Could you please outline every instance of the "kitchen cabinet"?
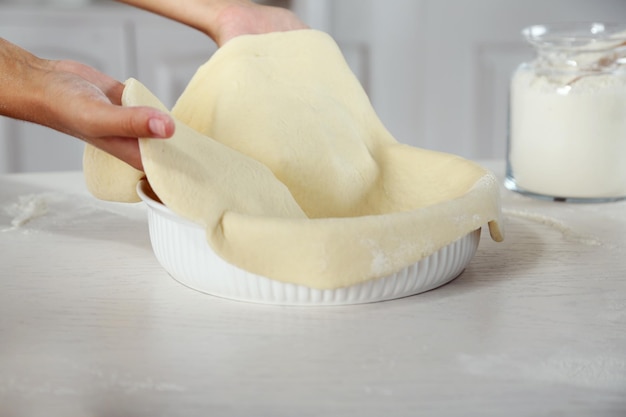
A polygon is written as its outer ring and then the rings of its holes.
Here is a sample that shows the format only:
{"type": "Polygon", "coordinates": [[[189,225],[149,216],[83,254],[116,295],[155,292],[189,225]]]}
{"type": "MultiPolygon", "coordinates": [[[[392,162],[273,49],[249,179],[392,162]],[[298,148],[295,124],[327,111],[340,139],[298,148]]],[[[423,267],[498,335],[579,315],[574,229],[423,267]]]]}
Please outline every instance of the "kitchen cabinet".
{"type": "Polygon", "coordinates": [[[366,88],[374,106],[385,125],[399,141],[413,145],[458,154],[470,158],[503,158],[506,146],[509,78],[517,65],[532,56],[532,51],[521,37],[520,31],[529,25],[565,21],[571,22],[592,21],[623,21],[626,17],[626,1],[622,0],[376,0],[294,0],[293,6],[306,21],[333,34],[366,88]]]}
{"type": "MultiPolygon", "coordinates": [[[[310,26],[331,33],[340,46],[348,62],[368,93],[382,121],[399,141],[413,145],[457,154],[470,158],[502,158],[506,145],[509,77],[516,66],[529,58],[532,52],[521,37],[520,29],[531,24],[561,21],[615,21],[617,16],[626,16],[626,0],[472,0],[287,0],[272,3],[290,7],[310,26]]],[[[37,8],[3,5],[0,0],[0,35],[43,56],[79,59],[122,80],[131,76],[140,79],[168,106],[172,105],[197,67],[215,51],[215,45],[201,33],[177,23],[110,1],[68,9],[37,8]]],[[[0,118],[0,172],[43,171],[78,169],[81,164],[82,144],[78,141],[40,127],[0,118]]]]}
{"type": "Polygon", "coordinates": [[[181,25],[160,18],[135,26],[135,36],[137,68],[136,78],[146,85],[168,108],[172,107],[199,66],[203,64],[217,49],[216,45],[205,35],[198,31],[191,30],[181,25]]]}
{"type": "MultiPolygon", "coordinates": [[[[112,19],[100,19],[95,15],[85,14],[79,19],[75,19],[72,13],[29,12],[25,10],[3,10],[0,14],[0,36],[15,43],[39,56],[53,58],[61,57],[86,63],[118,79],[128,73],[131,65],[127,41],[128,34],[123,22],[112,19]]],[[[66,135],[36,125],[0,118],[0,172],[70,169],[80,168],[82,144],[66,135]]]]}

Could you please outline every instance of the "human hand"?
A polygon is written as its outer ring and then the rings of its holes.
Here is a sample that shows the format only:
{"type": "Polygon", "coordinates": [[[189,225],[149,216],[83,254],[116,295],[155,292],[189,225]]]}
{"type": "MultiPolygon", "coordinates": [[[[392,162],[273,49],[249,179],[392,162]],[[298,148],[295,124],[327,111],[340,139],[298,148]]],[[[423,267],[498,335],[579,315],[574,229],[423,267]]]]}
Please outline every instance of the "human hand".
{"type": "Polygon", "coordinates": [[[52,61],[39,58],[25,50],[0,37],[0,115],[36,123],[55,129],[79,138],[117,157],[138,169],[142,168],[137,137],[165,138],[173,134],[175,125],[171,117],[155,109],[141,107],[131,108],[121,106],[121,97],[124,87],[120,82],[88,66],[70,61],[52,61]]]}
{"type": "Polygon", "coordinates": [[[308,28],[296,15],[287,9],[258,4],[248,0],[186,0],[182,6],[180,0],[118,0],[118,1],[144,9],[193,27],[203,32],[209,36],[220,46],[236,36],[247,34],[259,34],[280,31],[285,31],[308,28]]]}
{"type": "Polygon", "coordinates": [[[81,139],[122,160],[140,171],[142,166],[137,137],[162,138],[170,137],[174,131],[174,122],[170,116],[158,110],[146,107],[121,107],[121,98],[124,87],[122,83],[86,65],[71,61],[48,61],[49,70],[45,74],[42,81],[43,100],[49,103],[35,121],[39,123],[81,139]]]}
{"type": "Polygon", "coordinates": [[[205,30],[215,41],[220,47],[233,38],[241,35],[250,34],[260,34],[272,32],[304,29],[308,28],[296,15],[289,10],[283,8],[257,4],[247,1],[230,1],[214,14],[214,19],[205,30]]]}

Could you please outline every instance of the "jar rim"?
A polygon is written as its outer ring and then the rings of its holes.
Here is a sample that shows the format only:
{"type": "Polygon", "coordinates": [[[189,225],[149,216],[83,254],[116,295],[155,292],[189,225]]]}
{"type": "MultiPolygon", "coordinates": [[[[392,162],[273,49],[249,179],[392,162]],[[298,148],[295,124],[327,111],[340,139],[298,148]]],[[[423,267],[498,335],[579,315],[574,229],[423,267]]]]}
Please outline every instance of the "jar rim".
{"type": "Polygon", "coordinates": [[[626,47],[626,23],[582,22],[568,23],[539,24],[526,27],[522,30],[522,34],[529,43],[536,47],[546,49],[573,50],[581,52],[589,51],[593,52],[597,52],[619,48],[626,47]]]}

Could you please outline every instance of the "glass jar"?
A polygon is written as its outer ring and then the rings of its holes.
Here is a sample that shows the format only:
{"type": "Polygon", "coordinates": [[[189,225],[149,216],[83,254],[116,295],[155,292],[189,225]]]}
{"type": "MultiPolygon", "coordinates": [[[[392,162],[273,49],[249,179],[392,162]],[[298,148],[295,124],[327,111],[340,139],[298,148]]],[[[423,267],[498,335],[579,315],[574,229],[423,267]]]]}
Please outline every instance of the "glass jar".
{"type": "Polygon", "coordinates": [[[596,202],[626,199],[626,25],[591,23],[562,25],[538,25],[526,28],[522,32],[527,41],[536,49],[535,60],[521,64],[512,76],[510,92],[509,138],[508,136],[506,187],[524,194],[561,201],[596,202]]]}

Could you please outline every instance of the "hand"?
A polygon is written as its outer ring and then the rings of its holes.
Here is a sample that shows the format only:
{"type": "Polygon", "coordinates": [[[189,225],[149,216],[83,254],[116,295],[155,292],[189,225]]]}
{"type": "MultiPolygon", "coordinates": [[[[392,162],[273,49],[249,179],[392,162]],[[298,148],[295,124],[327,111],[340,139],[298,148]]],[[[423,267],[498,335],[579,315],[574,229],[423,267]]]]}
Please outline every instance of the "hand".
{"type": "Polygon", "coordinates": [[[121,106],[122,84],[88,66],[70,61],[52,61],[41,59],[1,38],[0,40],[0,114],[11,117],[40,124],[77,137],[119,158],[138,169],[142,169],[137,137],[148,137],[163,138],[171,136],[174,131],[174,123],[170,116],[155,109],[141,107],[127,108],[121,106]]]}
{"type": "Polygon", "coordinates": [[[118,0],[121,2],[141,8],[177,21],[200,30],[209,36],[220,46],[236,36],[247,34],[259,34],[280,31],[285,31],[308,28],[305,24],[299,20],[297,16],[287,9],[257,4],[249,0],[118,0]]]}
{"type": "Polygon", "coordinates": [[[170,116],[155,109],[144,107],[121,107],[121,99],[123,84],[108,76],[88,66],[73,61],[48,61],[49,70],[45,74],[42,85],[44,98],[52,103],[37,122],[81,139],[124,161],[135,168],[141,170],[142,166],[137,137],[164,138],[170,137],[174,131],[174,123],[170,116]]]}
{"type": "Polygon", "coordinates": [[[219,11],[216,15],[215,22],[206,31],[215,41],[220,47],[233,38],[241,35],[250,34],[260,34],[281,31],[288,31],[308,28],[297,16],[287,9],[257,4],[245,1],[243,2],[232,2],[219,11]]]}
{"type": "MultiPolygon", "coordinates": [[[[175,126],[173,120],[167,115],[155,109],[140,107],[130,108],[121,106],[122,84],[90,67],[71,61],[49,61],[40,59],[0,38],[0,114],[44,125],[79,138],[113,155],[138,169],[142,169],[137,137],[166,138],[173,134],[175,126]]],[[[126,3],[149,10],[196,28],[206,33],[220,46],[237,36],[308,28],[293,13],[286,9],[256,4],[248,0],[187,0],[183,2],[176,0],[119,0],[126,3]]]]}

